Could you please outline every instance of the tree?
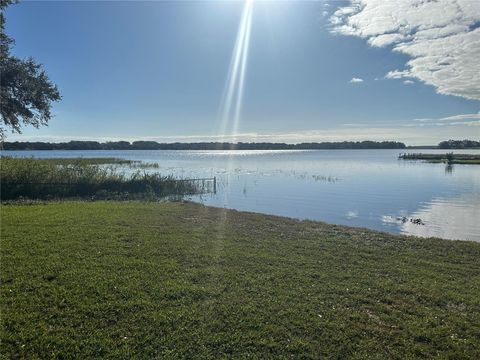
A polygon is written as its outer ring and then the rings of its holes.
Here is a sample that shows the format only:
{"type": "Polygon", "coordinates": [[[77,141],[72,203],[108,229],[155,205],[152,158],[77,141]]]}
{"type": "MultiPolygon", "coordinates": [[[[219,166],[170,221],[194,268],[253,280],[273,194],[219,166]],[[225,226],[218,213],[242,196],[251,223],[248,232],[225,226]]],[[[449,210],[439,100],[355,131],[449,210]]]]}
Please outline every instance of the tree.
{"type": "Polygon", "coordinates": [[[19,2],[16,0],[0,0],[0,97],[1,101],[0,112],[1,116],[0,131],[0,138],[4,138],[6,128],[10,128],[13,132],[21,133],[22,124],[27,125],[32,125],[37,128],[43,125],[47,125],[52,116],[51,109],[52,102],[61,100],[61,96],[55,84],[51,82],[40,64],[36,63],[34,58],[20,59],[10,54],[10,47],[14,44],[14,40],[9,37],[5,32],[5,17],[4,12],[7,6],[19,2]]]}

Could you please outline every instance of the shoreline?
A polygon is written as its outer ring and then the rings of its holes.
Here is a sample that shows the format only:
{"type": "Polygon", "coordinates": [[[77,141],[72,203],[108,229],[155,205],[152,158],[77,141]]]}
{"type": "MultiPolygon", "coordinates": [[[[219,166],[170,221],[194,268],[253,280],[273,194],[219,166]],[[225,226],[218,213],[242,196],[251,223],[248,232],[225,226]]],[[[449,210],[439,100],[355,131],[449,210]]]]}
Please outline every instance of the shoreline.
{"type": "MultiPolygon", "coordinates": [[[[156,201],[140,199],[106,199],[90,200],[83,198],[77,198],[76,197],[61,199],[20,199],[0,201],[0,206],[22,206],[45,205],[78,202],[79,203],[94,203],[98,202],[134,204],[183,204],[201,207],[218,211],[226,211],[246,214],[251,215],[265,216],[275,218],[281,221],[282,219],[299,223],[318,223],[324,226],[332,226],[332,227],[349,229],[354,231],[378,233],[384,236],[388,236],[412,238],[419,240],[424,239],[435,239],[441,241],[464,242],[480,244],[480,240],[465,239],[459,238],[444,238],[437,236],[427,236],[404,234],[397,232],[390,232],[386,230],[381,230],[369,228],[362,226],[356,226],[337,223],[333,223],[315,219],[278,215],[273,213],[259,212],[219,206],[209,205],[189,199],[179,200],[173,200],[165,199],[156,201]]],[[[410,219],[415,220],[415,218],[410,219]]]]}
{"type": "Polygon", "coordinates": [[[159,357],[190,358],[341,357],[366,358],[376,354],[378,358],[449,357],[476,357],[480,352],[476,336],[480,322],[479,279],[480,244],[466,241],[449,241],[433,238],[423,239],[342,226],[210,207],[189,203],[86,202],[66,201],[39,205],[2,205],[2,279],[0,287],[2,354],[6,357],[125,357],[146,358],[159,357]]]}
{"type": "MultiPolygon", "coordinates": [[[[374,229],[361,226],[355,226],[336,223],[332,223],[320,220],[279,215],[271,213],[258,212],[246,210],[240,210],[235,208],[223,207],[211,205],[206,205],[200,202],[187,200],[180,203],[184,203],[197,205],[218,210],[224,210],[255,215],[267,216],[277,218],[280,220],[283,219],[299,222],[299,223],[306,222],[319,223],[326,226],[343,227],[350,229],[361,231],[378,233],[387,236],[396,236],[420,239],[435,239],[443,241],[466,242],[472,242],[480,245],[480,240],[462,239],[458,238],[454,239],[450,238],[444,238],[436,236],[424,236],[405,234],[374,229]]],[[[417,218],[408,218],[414,220],[417,218]]]]}

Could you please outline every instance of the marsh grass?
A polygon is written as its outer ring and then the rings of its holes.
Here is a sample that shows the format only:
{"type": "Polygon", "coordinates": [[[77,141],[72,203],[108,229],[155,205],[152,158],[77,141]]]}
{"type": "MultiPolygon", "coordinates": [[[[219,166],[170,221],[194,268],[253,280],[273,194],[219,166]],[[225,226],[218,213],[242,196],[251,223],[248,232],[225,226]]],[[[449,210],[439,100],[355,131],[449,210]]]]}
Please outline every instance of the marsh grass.
{"type": "Polygon", "coordinates": [[[138,164],[134,162],[117,159],[112,163],[110,158],[90,159],[46,159],[24,158],[2,157],[0,161],[1,191],[1,201],[21,198],[38,199],[79,197],[126,199],[146,198],[151,199],[175,195],[189,195],[208,192],[208,184],[176,178],[155,173],[149,173],[138,171],[127,175],[118,168],[117,164],[138,164]]]}
{"type": "Polygon", "coordinates": [[[112,157],[98,157],[92,158],[80,157],[75,158],[29,158],[44,162],[48,162],[57,165],[110,165],[116,164],[117,165],[133,165],[141,162],[137,160],[131,160],[123,159],[112,157]]]}
{"type": "Polygon", "coordinates": [[[411,153],[405,153],[399,155],[399,159],[406,160],[421,160],[425,161],[429,163],[436,163],[459,164],[471,164],[473,165],[480,164],[480,155],[472,154],[455,154],[451,152],[444,154],[433,154],[411,153]]]}
{"type": "Polygon", "coordinates": [[[129,164],[128,165],[129,168],[136,169],[141,169],[156,168],[160,168],[160,166],[158,163],[146,162],[137,161],[129,164]]]}
{"type": "Polygon", "coordinates": [[[145,162],[138,160],[131,160],[112,157],[86,158],[81,157],[76,158],[52,158],[36,159],[38,160],[52,163],[56,165],[86,165],[115,165],[135,169],[159,168],[160,167],[158,163],[150,162],[145,162]]]}

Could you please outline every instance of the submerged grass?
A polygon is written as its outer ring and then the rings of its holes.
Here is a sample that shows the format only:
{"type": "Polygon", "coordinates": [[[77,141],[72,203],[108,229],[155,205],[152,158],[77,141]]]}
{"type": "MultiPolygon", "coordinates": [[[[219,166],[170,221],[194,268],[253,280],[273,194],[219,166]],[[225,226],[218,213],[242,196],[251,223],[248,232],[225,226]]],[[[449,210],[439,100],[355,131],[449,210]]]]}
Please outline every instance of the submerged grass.
{"type": "Polygon", "coordinates": [[[455,159],[449,161],[447,160],[442,160],[438,159],[432,160],[427,160],[428,163],[445,163],[454,164],[475,165],[479,165],[480,163],[480,158],[478,159],[474,159],[470,160],[466,159],[465,160],[455,159]]]}
{"type": "MultiPolygon", "coordinates": [[[[205,184],[161,175],[156,173],[151,174],[138,171],[129,175],[122,172],[114,165],[105,167],[110,158],[96,159],[45,159],[1,157],[0,162],[1,194],[1,200],[8,200],[22,198],[41,199],[67,197],[133,198],[142,197],[155,198],[173,195],[186,195],[200,193],[207,191],[205,184]]],[[[123,160],[117,159],[115,164],[123,163],[123,160]]]]}
{"type": "Polygon", "coordinates": [[[74,158],[29,158],[34,159],[39,161],[52,163],[56,165],[108,165],[112,164],[123,165],[132,165],[140,162],[141,161],[123,159],[112,157],[97,157],[93,158],[79,157],[74,158]]]}
{"type": "Polygon", "coordinates": [[[1,354],[3,358],[141,358],[260,358],[403,359],[412,358],[479,359],[480,352],[480,243],[397,236],[361,229],[178,203],[102,202],[61,202],[26,206],[1,205],[1,354]]]}
{"type": "Polygon", "coordinates": [[[23,159],[33,159],[37,161],[51,163],[57,165],[61,165],[66,166],[70,165],[75,166],[100,165],[118,165],[125,166],[131,168],[160,168],[158,163],[145,162],[138,160],[134,160],[124,159],[112,157],[97,157],[89,158],[85,157],[67,158],[32,158],[20,158],[23,159]]]}

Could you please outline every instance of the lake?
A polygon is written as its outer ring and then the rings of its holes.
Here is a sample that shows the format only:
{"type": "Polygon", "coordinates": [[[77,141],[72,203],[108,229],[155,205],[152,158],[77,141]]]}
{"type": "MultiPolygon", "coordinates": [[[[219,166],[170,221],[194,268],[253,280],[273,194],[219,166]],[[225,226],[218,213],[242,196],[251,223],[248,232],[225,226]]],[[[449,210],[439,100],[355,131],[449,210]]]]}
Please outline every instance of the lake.
{"type": "MultiPolygon", "coordinates": [[[[148,170],[185,178],[217,177],[217,194],[190,197],[190,199],[207,205],[304,219],[319,220],[330,223],[364,227],[387,232],[421,236],[433,236],[449,239],[462,239],[480,241],[480,165],[455,165],[448,167],[444,164],[432,164],[421,162],[398,160],[398,154],[404,150],[352,150],[204,151],[2,151],[4,156],[66,157],[113,157],[159,163],[160,168],[148,170]],[[413,223],[412,219],[422,219],[420,224],[413,223]]],[[[445,153],[445,150],[410,150],[410,152],[445,153]]],[[[455,150],[456,153],[480,154],[480,150],[455,150]]]]}

